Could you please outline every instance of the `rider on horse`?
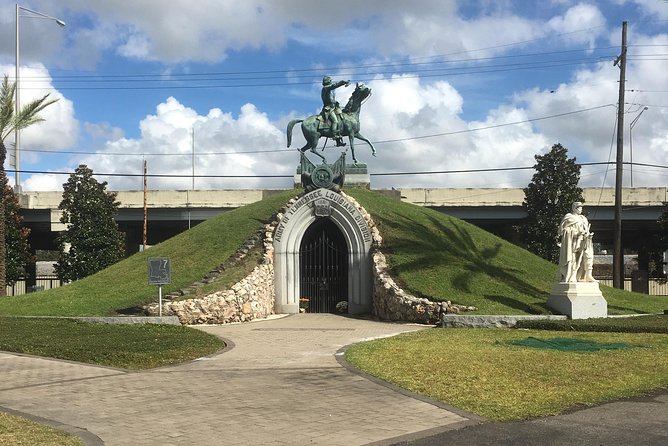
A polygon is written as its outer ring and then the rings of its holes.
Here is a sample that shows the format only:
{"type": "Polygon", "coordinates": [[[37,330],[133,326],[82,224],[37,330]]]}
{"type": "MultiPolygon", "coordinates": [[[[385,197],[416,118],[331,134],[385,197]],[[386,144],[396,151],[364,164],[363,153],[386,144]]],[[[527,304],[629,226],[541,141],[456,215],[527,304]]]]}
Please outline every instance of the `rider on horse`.
{"type": "Polygon", "coordinates": [[[323,103],[323,108],[321,112],[322,121],[326,124],[330,124],[333,136],[336,141],[336,146],[339,147],[345,146],[340,133],[341,130],[338,116],[341,112],[339,105],[335,98],[335,89],[344,86],[348,86],[351,81],[339,81],[335,83],[332,83],[332,79],[328,76],[324,76],[322,82],[321,96],[323,103]]]}

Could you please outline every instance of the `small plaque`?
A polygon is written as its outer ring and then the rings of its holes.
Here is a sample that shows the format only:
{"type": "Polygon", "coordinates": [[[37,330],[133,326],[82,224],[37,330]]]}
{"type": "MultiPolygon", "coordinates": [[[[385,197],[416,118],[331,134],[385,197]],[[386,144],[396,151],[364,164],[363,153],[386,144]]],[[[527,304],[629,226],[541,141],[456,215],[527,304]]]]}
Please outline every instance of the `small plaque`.
{"type": "Polygon", "coordinates": [[[150,257],[148,260],[148,282],[152,285],[162,285],[171,283],[171,271],[170,258],[166,257],[150,257]]]}
{"type": "Polygon", "coordinates": [[[330,201],[326,199],[319,199],[315,201],[315,217],[331,217],[331,212],[330,201]]]}

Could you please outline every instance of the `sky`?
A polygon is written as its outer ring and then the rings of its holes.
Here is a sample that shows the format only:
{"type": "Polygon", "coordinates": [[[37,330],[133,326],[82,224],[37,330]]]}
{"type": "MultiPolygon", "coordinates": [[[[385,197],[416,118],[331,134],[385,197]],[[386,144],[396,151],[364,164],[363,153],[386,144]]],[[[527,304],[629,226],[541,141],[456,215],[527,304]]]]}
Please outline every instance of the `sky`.
{"type": "MultiPolygon", "coordinates": [[[[624,167],[624,186],[667,186],[668,175],[668,0],[537,1],[513,0],[380,0],[323,2],[299,0],[25,0],[19,3],[21,105],[46,94],[59,100],[40,114],[45,120],[21,132],[20,180],[23,191],[60,190],[76,167],[85,163],[110,190],[142,190],[144,160],[148,168],[148,189],[242,189],[291,187],[304,140],[297,124],[291,148],[286,145],[287,122],[320,112],[320,90],[323,75],[352,83],[336,90],[337,100],[344,105],[358,81],[373,90],[360,112],[361,131],[377,148],[375,158],[366,142],[355,141],[357,161],[367,164],[373,188],[441,187],[472,188],[525,187],[531,179],[535,158],[560,142],[582,166],[581,187],[614,187],[616,144],[620,68],[614,64],[621,51],[623,21],[629,24],[624,110],[624,161],[636,163],[624,167]],[[51,19],[39,19],[26,8],[67,22],[64,28],[51,19]]],[[[4,0],[0,1],[0,72],[15,80],[15,3],[4,0]]],[[[14,183],[13,135],[4,140],[10,152],[5,167],[14,183]]],[[[341,153],[329,140],[322,153],[332,164],[341,153]]]]}

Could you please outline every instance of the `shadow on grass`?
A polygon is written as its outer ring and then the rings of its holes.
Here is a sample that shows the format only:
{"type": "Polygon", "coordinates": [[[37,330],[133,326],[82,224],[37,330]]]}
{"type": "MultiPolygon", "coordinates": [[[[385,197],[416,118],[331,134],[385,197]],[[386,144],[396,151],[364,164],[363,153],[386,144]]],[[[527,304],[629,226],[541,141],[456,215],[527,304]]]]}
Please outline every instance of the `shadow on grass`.
{"type": "Polygon", "coordinates": [[[543,315],[544,314],[549,314],[551,313],[546,307],[545,303],[538,303],[532,304],[520,301],[520,300],[512,298],[506,296],[494,295],[485,295],[485,298],[491,301],[499,303],[507,307],[515,309],[531,314],[543,315]]]}
{"type": "MultiPolygon", "coordinates": [[[[465,223],[449,224],[431,215],[424,215],[428,224],[413,220],[401,215],[385,215],[383,225],[391,227],[396,234],[409,234],[403,238],[392,240],[393,249],[387,252],[390,254],[394,251],[406,253],[413,260],[393,268],[400,276],[409,272],[433,269],[445,264],[459,263],[462,270],[450,279],[452,287],[463,293],[471,293],[471,285],[485,276],[495,281],[504,283],[517,293],[541,300],[545,299],[545,291],[524,280],[525,272],[506,265],[498,258],[502,249],[502,242],[497,242],[492,245],[485,246],[475,240],[465,223]]],[[[528,309],[531,305],[515,299],[496,296],[499,302],[521,310],[535,312],[528,309]]]]}

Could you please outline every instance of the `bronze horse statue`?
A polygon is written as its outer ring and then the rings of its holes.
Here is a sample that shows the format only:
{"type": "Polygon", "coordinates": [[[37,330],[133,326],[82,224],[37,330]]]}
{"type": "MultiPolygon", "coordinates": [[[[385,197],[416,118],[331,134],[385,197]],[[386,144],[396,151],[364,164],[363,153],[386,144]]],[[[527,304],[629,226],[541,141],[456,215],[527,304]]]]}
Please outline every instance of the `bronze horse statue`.
{"type": "MultiPolygon", "coordinates": [[[[357,83],[356,87],[342,112],[340,118],[341,124],[341,136],[348,136],[353,162],[357,163],[354,150],[354,139],[356,138],[368,143],[372,150],[374,157],[376,152],[372,143],[360,133],[359,113],[363,102],[371,93],[371,89],[363,84],[357,83]]],[[[311,150],[314,154],[318,156],[325,162],[325,157],[316,151],[317,145],[321,137],[333,138],[334,134],[328,124],[324,123],[317,118],[321,115],[313,115],[303,119],[296,119],[289,122],[287,128],[287,147],[290,147],[292,139],[292,130],[295,124],[301,123],[302,132],[306,140],[306,144],[299,150],[303,153],[307,150],[311,150]]]]}

